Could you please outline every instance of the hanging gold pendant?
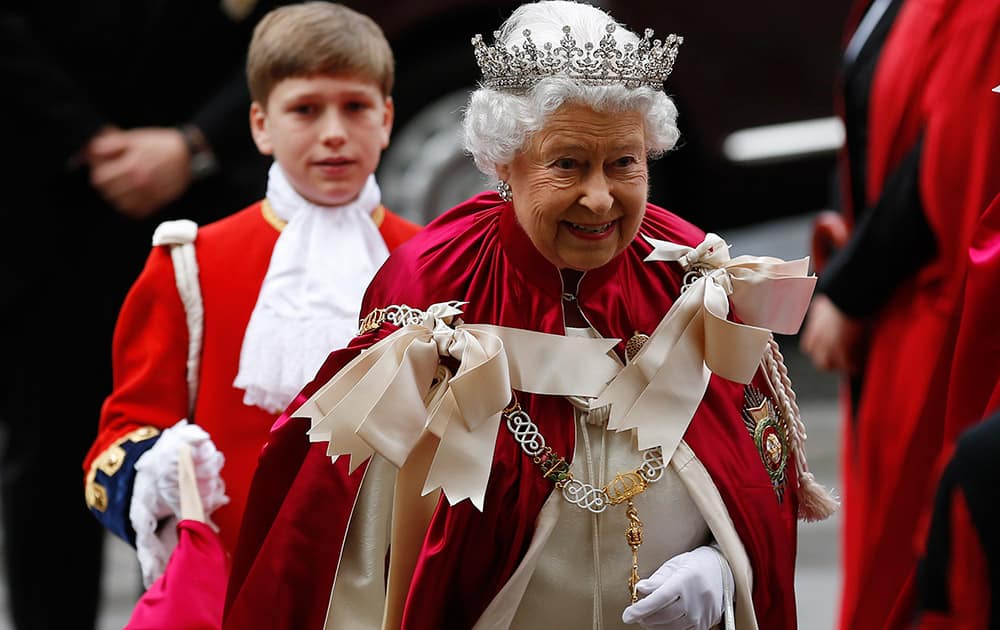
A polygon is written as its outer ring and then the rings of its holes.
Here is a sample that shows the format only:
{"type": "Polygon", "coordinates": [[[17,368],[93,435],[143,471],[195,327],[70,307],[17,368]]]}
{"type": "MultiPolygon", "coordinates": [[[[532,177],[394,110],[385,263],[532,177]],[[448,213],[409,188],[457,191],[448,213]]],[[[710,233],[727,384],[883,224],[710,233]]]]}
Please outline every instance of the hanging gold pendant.
{"type": "Polygon", "coordinates": [[[626,516],[628,520],[628,525],[625,532],[626,541],[631,549],[632,555],[632,565],[629,579],[628,580],[628,592],[633,604],[639,599],[636,590],[636,586],[639,580],[638,553],[638,549],[643,540],[643,523],[638,517],[637,511],[631,498],[629,498],[627,503],[626,516]]]}
{"type": "Polygon", "coordinates": [[[783,501],[783,494],[786,483],[786,469],[789,456],[789,446],[788,429],[784,419],[772,401],[751,385],[745,388],[745,406],[743,410],[744,423],[752,438],[770,479],[779,503],[783,501]]]}

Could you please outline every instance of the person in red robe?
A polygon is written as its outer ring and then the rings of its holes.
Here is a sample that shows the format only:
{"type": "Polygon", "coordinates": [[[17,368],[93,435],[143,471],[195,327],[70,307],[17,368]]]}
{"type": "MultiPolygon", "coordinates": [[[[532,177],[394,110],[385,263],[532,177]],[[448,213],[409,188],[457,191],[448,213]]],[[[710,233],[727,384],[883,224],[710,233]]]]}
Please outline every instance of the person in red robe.
{"type": "MultiPolygon", "coordinates": [[[[323,361],[330,349],[342,346],[353,336],[365,287],[389,253],[420,229],[382,207],[374,173],[392,125],[393,56],[381,30],[369,18],[340,5],[318,3],[277,8],[258,23],[249,49],[248,72],[252,96],[251,129],[260,152],[276,157],[268,177],[266,198],[222,220],[200,228],[188,221],[161,225],[144,270],[131,289],[121,311],[114,340],[114,388],[103,405],[98,436],[83,463],[86,498],[91,511],[111,531],[136,547],[147,587],[162,573],[173,546],[173,528],[162,523],[179,515],[178,446],[191,444],[202,501],[228,552],[234,549],[253,470],[274,419],[323,361]]],[[[221,586],[217,612],[221,620],[221,586]]]]}
{"type": "MultiPolygon", "coordinates": [[[[997,577],[997,569],[1000,565],[1000,510],[995,499],[995,490],[1000,480],[1000,468],[997,457],[1000,452],[1000,407],[990,416],[963,431],[947,461],[938,485],[936,498],[918,569],[916,583],[916,622],[913,627],[923,630],[974,630],[1000,627],[1000,581],[997,577]]],[[[1000,387],[993,393],[1000,394],[1000,387]]]]}
{"type": "Polygon", "coordinates": [[[860,112],[847,108],[847,151],[851,189],[861,193],[850,196],[855,222],[849,241],[823,272],[801,341],[819,367],[840,370],[852,376],[842,458],[845,497],[841,628],[899,627],[910,622],[913,604],[913,578],[917,560],[917,525],[929,512],[939,461],[956,435],[946,428],[956,327],[952,316],[959,311],[967,264],[967,252],[977,220],[1000,188],[1000,108],[991,90],[1000,71],[997,1],[908,0],[904,2],[872,3],[868,13],[880,13],[892,26],[872,29],[870,37],[885,34],[879,54],[865,58],[871,65],[870,91],[860,112]]]}
{"type": "Polygon", "coordinates": [[[996,462],[1000,449],[1000,338],[995,325],[995,292],[1000,283],[1000,196],[999,192],[977,224],[968,259],[968,269],[961,310],[955,315],[958,324],[945,427],[946,446],[942,460],[943,469],[927,534],[918,541],[921,557],[916,584],[916,597],[920,629],[953,628],[960,630],[1000,626],[1000,579],[996,578],[1000,564],[1000,519],[994,494],[1000,475],[996,462]]]}
{"type": "Polygon", "coordinates": [[[573,2],[538,2],[520,6],[498,31],[496,44],[472,40],[484,80],[465,110],[465,142],[481,170],[499,179],[498,193],[483,193],[446,212],[389,257],[366,292],[359,337],[331,356],[274,426],[255,473],[227,591],[225,628],[520,628],[585,627],[708,628],[724,622],[742,628],[795,629],[794,569],[797,518],[825,518],[836,504],[809,472],[804,455],[804,432],[786,371],[769,330],[796,331],[814,286],[806,262],[744,256],[730,261],[726,242],[647,202],[647,159],[671,148],[677,139],[676,109],[662,90],[682,40],[672,35],[657,41],[624,30],[600,9],[573,2]],[[599,73],[589,64],[616,59],[599,73]]]}

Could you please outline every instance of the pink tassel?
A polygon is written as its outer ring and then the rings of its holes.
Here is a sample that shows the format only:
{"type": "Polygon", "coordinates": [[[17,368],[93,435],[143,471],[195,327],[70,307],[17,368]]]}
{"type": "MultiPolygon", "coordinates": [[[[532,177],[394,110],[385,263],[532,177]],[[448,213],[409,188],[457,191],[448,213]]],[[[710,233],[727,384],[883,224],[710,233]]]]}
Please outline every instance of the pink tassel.
{"type": "Polygon", "coordinates": [[[801,418],[794,391],[777,343],[772,337],[765,351],[764,360],[777,397],[787,420],[790,436],[791,447],[795,461],[798,480],[797,492],[799,500],[798,518],[809,522],[823,520],[834,514],[841,502],[815,479],[814,475],[809,471],[805,448],[805,444],[807,437],[804,424],[801,418]]]}

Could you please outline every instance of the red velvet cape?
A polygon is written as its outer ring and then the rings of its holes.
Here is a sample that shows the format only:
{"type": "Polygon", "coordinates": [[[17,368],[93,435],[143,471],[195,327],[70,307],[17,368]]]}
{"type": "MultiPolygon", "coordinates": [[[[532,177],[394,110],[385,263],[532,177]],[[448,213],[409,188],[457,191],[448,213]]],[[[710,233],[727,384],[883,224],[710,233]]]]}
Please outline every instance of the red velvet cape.
{"type": "Polygon", "coordinates": [[[845,482],[844,559],[841,627],[846,629],[883,628],[904,624],[912,604],[909,587],[917,556],[916,525],[929,509],[936,467],[943,445],[943,429],[955,326],[951,316],[958,309],[973,226],[1000,187],[1000,99],[990,91],[1000,75],[998,0],[909,0],[902,8],[885,45],[874,77],[870,114],[868,201],[876,201],[886,180],[922,134],[924,143],[919,178],[920,197],[939,248],[935,259],[899,287],[875,319],[867,358],[865,379],[856,417],[845,431],[842,463],[845,482]]]}
{"type": "MultiPolygon", "coordinates": [[[[304,435],[308,421],[288,417],[279,420],[261,457],[235,558],[227,599],[226,628],[322,628],[345,529],[364,466],[348,477],[345,458],[331,465],[323,443],[310,447],[304,435]]],[[[486,323],[563,334],[562,282],[558,271],[538,253],[514,218],[512,208],[489,193],[473,198],[442,216],[391,256],[369,288],[363,312],[395,303],[420,308],[450,300],[468,300],[463,318],[467,323],[486,323]]],[[[483,514],[465,500],[450,508],[442,499],[431,521],[411,585],[401,627],[409,629],[470,628],[519,564],[532,537],[539,510],[553,488],[507,432],[500,429],[483,514]]],[[[743,386],[715,377],[685,437],[715,481],[748,553],[754,576],[753,599],[762,629],[796,628],[793,585],[797,499],[791,489],[779,504],[759,456],[742,421],[743,386]]],[[[623,254],[583,277],[577,299],[590,322],[604,336],[628,340],[636,331],[651,333],[678,294],[682,275],[678,264],[642,262],[652,247],[637,238],[623,254]]],[[[557,453],[573,454],[575,431],[571,406],[562,398],[520,394],[519,399],[557,453]]],[[[701,241],[703,233],[669,213],[650,204],[640,233],[693,246],[701,241]]],[[[349,348],[334,353],[296,402],[297,406],[355,355],[389,332],[384,328],[356,339],[349,348]]],[[[789,488],[795,488],[794,467],[789,464],[789,488]]]]}
{"type": "MultiPolygon", "coordinates": [[[[243,403],[243,391],[232,386],[238,369],[244,333],[257,299],[279,232],[264,219],[259,202],[228,217],[198,229],[196,252],[205,314],[199,389],[193,419],[206,430],[227,460],[221,473],[231,502],[211,514],[228,552],[233,550],[254,468],[276,414],[243,403]]],[[[188,333],[185,310],[178,293],[169,248],[155,247],[125,300],[117,321],[113,349],[114,382],[112,391],[103,405],[98,434],[82,465],[85,476],[95,458],[124,434],[146,425],[164,429],[188,416],[188,392],[186,376],[188,333]]],[[[387,211],[379,228],[390,252],[417,231],[418,227],[387,211]]]]}

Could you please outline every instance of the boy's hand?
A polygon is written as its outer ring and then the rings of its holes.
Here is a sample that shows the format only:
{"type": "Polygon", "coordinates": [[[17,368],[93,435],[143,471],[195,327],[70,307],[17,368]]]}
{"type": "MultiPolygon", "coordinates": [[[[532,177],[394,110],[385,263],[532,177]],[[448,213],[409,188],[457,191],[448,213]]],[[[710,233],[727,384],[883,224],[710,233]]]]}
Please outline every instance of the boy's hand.
{"type": "Polygon", "coordinates": [[[816,295],[810,305],[801,339],[801,348],[819,370],[838,371],[854,374],[860,369],[864,340],[864,323],[846,316],[826,295],[816,295]]]}
{"type": "Polygon", "coordinates": [[[191,183],[190,155],[181,133],[177,129],[148,127],[128,130],[106,130],[95,136],[87,146],[85,154],[90,167],[90,180],[95,189],[120,212],[133,218],[145,218],[181,196],[191,183]]]}

